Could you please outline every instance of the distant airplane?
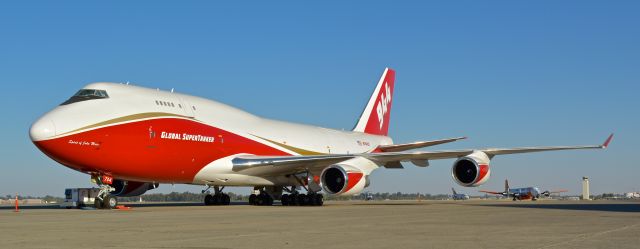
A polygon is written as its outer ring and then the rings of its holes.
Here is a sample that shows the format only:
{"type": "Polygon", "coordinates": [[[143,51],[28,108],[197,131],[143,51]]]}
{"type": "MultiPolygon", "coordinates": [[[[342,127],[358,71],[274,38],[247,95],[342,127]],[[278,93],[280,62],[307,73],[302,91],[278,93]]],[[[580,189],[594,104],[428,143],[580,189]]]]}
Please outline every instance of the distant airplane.
{"type": "Polygon", "coordinates": [[[520,200],[529,200],[536,201],[540,196],[544,196],[548,197],[552,194],[557,193],[567,192],[567,190],[546,191],[542,191],[537,187],[513,188],[514,189],[509,188],[508,180],[505,180],[505,190],[502,192],[497,192],[481,190],[479,192],[487,193],[492,194],[501,195],[508,198],[513,198],[513,201],[520,200]]]}
{"type": "Polygon", "coordinates": [[[454,190],[456,189],[452,188],[452,192],[453,192],[452,198],[455,200],[466,200],[470,199],[469,195],[465,194],[459,194],[454,190]]]}
{"type": "MultiPolygon", "coordinates": [[[[457,159],[452,166],[452,176],[455,182],[466,187],[478,186],[486,182],[490,175],[490,160],[499,155],[560,150],[607,148],[612,135],[602,145],[510,148],[506,149],[473,149],[430,151],[408,151],[415,149],[456,141],[464,137],[400,144],[395,144],[388,135],[396,71],[386,68],[353,130],[343,131],[267,119],[212,100],[174,92],[116,83],[95,83],[87,85],[54,109],[44,115],[31,126],[30,137],[38,149],[58,163],[91,176],[101,189],[95,207],[112,208],[117,204],[116,196],[138,196],[162,183],[204,185],[206,194],[212,187],[215,193],[204,195],[205,205],[229,205],[230,196],[222,192],[225,186],[241,186],[254,187],[248,202],[254,205],[272,205],[275,200],[281,200],[282,205],[323,205],[322,191],[331,195],[358,195],[370,184],[370,174],[378,168],[403,168],[402,162],[410,162],[416,166],[427,167],[430,160],[457,159]]],[[[305,93],[290,89],[289,95],[324,94],[330,102],[331,93],[342,89],[324,88],[324,93],[305,93]]],[[[251,86],[235,93],[237,102],[248,101],[242,91],[251,91],[251,86]]],[[[428,108],[417,106],[411,115],[429,115],[428,108]]],[[[454,112],[477,111],[494,111],[485,108],[468,108],[454,112]]],[[[454,122],[466,122],[470,127],[475,123],[462,117],[454,122]]],[[[470,107],[479,99],[468,99],[470,107]]],[[[256,84],[269,84],[270,78],[256,84]]],[[[263,96],[266,101],[274,96],[263,96]]],[[[292,101],[291,105],[303,105],[292,101]]]]}

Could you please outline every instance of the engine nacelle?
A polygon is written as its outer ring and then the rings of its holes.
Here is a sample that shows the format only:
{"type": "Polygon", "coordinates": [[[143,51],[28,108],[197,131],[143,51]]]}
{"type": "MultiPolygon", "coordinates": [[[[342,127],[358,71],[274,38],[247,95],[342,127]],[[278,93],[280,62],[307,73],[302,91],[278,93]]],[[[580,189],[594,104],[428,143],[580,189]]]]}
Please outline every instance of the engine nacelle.
{"type": "Polygon", "coordinates": [[[332,165],[323,171],[320,178],[323,190],[330,195],[359,195],[369,184],[368,176],[358,169],[345,165],[332,165]]]}
{"type": "Polygon", "coordinates": [[[113,180],[111,186],[116,189],[110,193],[114,196],[126,197],[139,196],[145,193],[146,191],[157,188],[159,185],[158,183],[140,182],[129,181],[121,180],[113,180]]]}
{"type": "Polygon", "coordinates": [[[452,171],[452,176],[457,183],[462,186],[467,187],[474,187],[479,186],[485,183],[490,177],[490,159],[484,152],[476,151],[471,154],[465,157],[461,157],[453,164],[452,171]]]}

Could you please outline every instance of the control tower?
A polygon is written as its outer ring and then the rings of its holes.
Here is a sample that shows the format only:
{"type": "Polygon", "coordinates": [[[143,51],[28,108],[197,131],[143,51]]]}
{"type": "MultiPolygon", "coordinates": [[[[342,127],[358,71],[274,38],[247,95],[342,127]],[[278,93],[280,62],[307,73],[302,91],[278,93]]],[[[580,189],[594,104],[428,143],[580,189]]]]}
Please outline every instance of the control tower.
{"type": "Polygon", "coordinates": [[[590,200],[589,180],[589,178],[585,176],[585,177],[582,178],[582,200],[590,200]]]}

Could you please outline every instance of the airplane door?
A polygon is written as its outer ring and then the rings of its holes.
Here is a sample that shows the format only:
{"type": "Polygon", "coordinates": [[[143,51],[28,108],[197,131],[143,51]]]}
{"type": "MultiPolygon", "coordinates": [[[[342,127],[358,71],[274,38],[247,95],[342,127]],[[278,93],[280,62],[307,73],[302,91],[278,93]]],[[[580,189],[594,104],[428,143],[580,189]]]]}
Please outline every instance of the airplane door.
{"type": "Polygon", "coordinates": [[[189,117],[194,117],[195,115],[195,111],[192,105],[187,101],[184,98],[180,97],[179,99],[182,111],[183,111],[184,115],[188,116],[189,117]]]}

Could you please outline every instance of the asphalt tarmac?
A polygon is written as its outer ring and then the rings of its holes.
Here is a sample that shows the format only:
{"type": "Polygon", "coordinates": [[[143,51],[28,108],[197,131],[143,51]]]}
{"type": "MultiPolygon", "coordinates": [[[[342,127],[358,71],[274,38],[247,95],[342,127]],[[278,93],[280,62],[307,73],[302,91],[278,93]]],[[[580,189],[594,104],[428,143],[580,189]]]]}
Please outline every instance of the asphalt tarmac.
{"type": "Polygon", "coordinates": [[[236,203],[230,206],[203,206],[198,203],[133,205],[132,210],[66,210],[46,206],[25,207],[17,214],[8,207],[0,208],[0,248],[256,248],[475,248],[640,248],[640,202],[618,201],[525,201],[519,202],[470,200],[466,201],[408,201],[328,202],[322,207],[285,207],[281,206],[261,207],[236,203]]]}

